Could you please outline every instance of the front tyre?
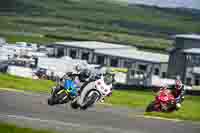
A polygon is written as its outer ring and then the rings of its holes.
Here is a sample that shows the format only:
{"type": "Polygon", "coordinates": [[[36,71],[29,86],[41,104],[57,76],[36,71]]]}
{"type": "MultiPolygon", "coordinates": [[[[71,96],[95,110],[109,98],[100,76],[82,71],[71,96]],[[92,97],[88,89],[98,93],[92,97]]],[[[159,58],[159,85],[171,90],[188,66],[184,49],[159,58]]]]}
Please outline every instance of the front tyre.
{"type": "Polygon", "coordinates": [[[150,103],[147,107],[145,112],[151,112],[155,111],[155,102],[154,101],[150,103]]]}
{"type": "Polygon", "coordinates": [[[68,102],[69,100],[68,94],[61,88],[54,88],[53,90],[52,88],[52,93],[50,98],[48,100],[48,104],[50,105],[59,104],[63,104],[68,102]]]}
{"type": "Polygon", "coordinates": [[[48,98],[47,102],[49,103],[47,104],[52,106],[58,103],[56,101],[57,97],[56,93],[60,90],[61,90],[61,89],[57,87],[53,87],[51,90],[51,94],[50,98],[48,98]]]}
{"type": "Polygon", "coordinates": [[[54,105],[54,103],[52,99],[53,98],[48,98],[48,105],[52,105],[50,106],[54,105]]]}
{"type": "Polygon", "coordinates": [[[82,110],[86,110],[86,109],[94,104],[99,98],[99,94],[97,92],[93,92],[91,96],[89,96],[90,93],[85,97],[84,102],[85,103],[81,108],[82,110]]]}

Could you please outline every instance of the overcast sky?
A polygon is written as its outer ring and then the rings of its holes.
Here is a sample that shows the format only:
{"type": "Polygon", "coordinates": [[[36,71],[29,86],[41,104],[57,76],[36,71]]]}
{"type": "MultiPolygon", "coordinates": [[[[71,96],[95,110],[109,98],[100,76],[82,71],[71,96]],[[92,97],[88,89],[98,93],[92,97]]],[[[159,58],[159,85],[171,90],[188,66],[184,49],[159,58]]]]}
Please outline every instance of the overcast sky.
{"type": "Polygon", "coordinates": [[[128,0],[130,4],[131,3],[137,3],[142,4],[155,5],[167,7],[182,7],[193,8],[200,9],[200,0],[128,0]]]}

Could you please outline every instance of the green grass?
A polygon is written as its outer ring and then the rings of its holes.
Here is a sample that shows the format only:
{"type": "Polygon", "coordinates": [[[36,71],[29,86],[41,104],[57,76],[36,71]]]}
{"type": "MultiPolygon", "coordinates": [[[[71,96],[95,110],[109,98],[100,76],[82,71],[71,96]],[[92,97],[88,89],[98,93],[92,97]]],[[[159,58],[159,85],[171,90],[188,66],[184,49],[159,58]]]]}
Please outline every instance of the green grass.
{"type": "Polygon", "coordinates": [[[7,17],[1,15],[0,18],[6,22],[0,24],[1,31],[0,32],[0,36],[5,37],[8,42],[25,41],[29,41],[37,43],[45,43],[57,41],[72,40],[91,40],[118,43],[126,44],[135,46],[148,49],[165,50],[170,47],[171,47],[172,43],[170,40],[157,37],[150,37],[138,35],[134,33],[129,34],[124,28],[117,27],[113,29],[110,25],[102,26],[101,24],[87,23],[79,21],[76,21],[60,19],[58,20],[54,18],[47,18],[35,17],[31,18],[27,17],[15,17],[11,16],[7,17]],[[44,35],[44,37],[36,36],[21,35],[19,34],[25,32],[24,34],[31,33],[44,35]],[[15,30],[17,32],[11,32],[15,30]]]}
{"type": "Polygon", "coordinates": [[[146,107],[148,104],[153,98],[153,96],[151,92],[137,91],[131,90],[133,91],[118,90],[114,90],[113,93],[112,97],[106,99],[106,102],[109,103],[114,104],[112,105],[123,106],[127,106],[132,108],[141,107],[146,107]]]}
{"type": "Polygon", "coordinates": [[[54,84],[54,83],[50,81],[40,80],[36,80],[25,78],[18,77],[9,75],[0,74],[0,87],[3,88],[10,88],[23,90],[28,91],[30,91],[44,93],[50,92],[50,86],[51,88],[54,84]]]}
{"type": "MultiPolygon", "coordinates": [[[[107,103],[110,103],[117,106],[126,106],[132,108],[146,108],[149,103],[154,100],[153,92],[135,91],[114,91],[113,94],[113,96],[107,99],[106,100],[107,103]]],[[[199,107],[200,97],[198,96],[186,96],[185,100],[183,103],[182,108],[178,111],[170,113],[159,113],[155,112],[151,113],[145,113],[145,115],[156,116],[168,118],[172,118],[185,120],[189,120],[200,121],[200,105],[199,107]]]]}
{"type": "Polygon", "coordinates": [[[145,115],[157,116],[162,117],[169,118],[173,118],[185,120],[189,120],[200,121],[200,105],[199,107],[200,97],[198,96],[186,96],[186,98],[181,109],[179,111],[171,113],[145,113],[145,115]]]}
{"type": "MultiPolygon", "coordinates": [[[[147,91],[137,90],[114,90],[112,96],[108,98],[106,98],[105,102],[111,104],[115,106],[124,106],[132,108],[146,108],[149,103],[154,100],[154,97],[153,92],[147,91]]],[[[42,93],[49,93],[50,91],[50,87],[54,86],[54,83],[50,81],[40,80],[34,80],[25,78],[21,78],[14,76],[0,74],[0,88],[10,88],[28,91],[30,91],[42,93]]],[[[183,101],[183,106],[179,111],[171,113],[145,113],[145,115],[149,115],[158,116],[169,118],[175,118],[179,119],[188,120],[200,121],[200,108],[199,104],[200,100],[200,97],[196,96],[186,96],[184,103],[183,101]]]]}
{"type": "Polygon", "coordinates": [[[28,36],[20,35],[10,34],[0,33],[0,36],[6,38],[6,41],[9,43],[23,42],[36,43],[42,44],[46,44],[58,41],[64,41],[60,39],[50,38],[46,37],[41,35],[42,36],[37,35],[39,36],[28,36]]]}
{"type": "MultiPolygon", "coordinates": [[[[19,32],[21,31],[35,33],[45,35],[50,34],[64,37],[64,40],[74,39],[81,40],[94,40],[99,41],[114,42],[138,46],[143,48],[161,50],[165,50],[170,47],[172,42],[168,40],[169,34],[175,33],[179,33],[200,32],[199,15],[194,15],[188,11],[168,9],[163,9],[154,7],[136,6],[129,6],[124,3],[122,5],[113,2],[111,3],[104,0],[87,0],[75,2],[72,0],[62,0],[58,1],[50,0],[15,0],[11,6],[8,1],[3,2],[0,6],[0,18],[1,22],[0,24],[1,34],[5,31],[14,31],[19,32]]],[[[12,42],[16,40],[20,41],[25,39],[18,37],[13,39],[6,35],[7,40],[12,42]]],[[[46,42],[46,39],[40,39],[37,41],[46,42]]],[[[33,38],[32,40],[37,40],[37,38],[33,38]]]]}
{"type": "Polygon", "coordinates": [[[53,133],[48,131],[42,130],[37,130],[29,128],[24,128],[18,127],[12,124],[9,124],[0,122],[0,132],[3,133],[53,133]]]}

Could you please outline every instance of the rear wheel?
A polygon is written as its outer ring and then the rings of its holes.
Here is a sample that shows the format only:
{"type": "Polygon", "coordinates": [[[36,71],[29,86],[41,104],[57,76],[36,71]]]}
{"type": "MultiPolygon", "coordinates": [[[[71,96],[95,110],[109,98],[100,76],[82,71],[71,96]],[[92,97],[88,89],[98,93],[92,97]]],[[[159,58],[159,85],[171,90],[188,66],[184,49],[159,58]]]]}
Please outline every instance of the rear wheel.
{"type": "Polygon", "coordinates": [[[79,103],[78,105],[77,101],[75,101],[71,103],[71,107],[74,109],[80,108],[79,107],[79,103]]]}

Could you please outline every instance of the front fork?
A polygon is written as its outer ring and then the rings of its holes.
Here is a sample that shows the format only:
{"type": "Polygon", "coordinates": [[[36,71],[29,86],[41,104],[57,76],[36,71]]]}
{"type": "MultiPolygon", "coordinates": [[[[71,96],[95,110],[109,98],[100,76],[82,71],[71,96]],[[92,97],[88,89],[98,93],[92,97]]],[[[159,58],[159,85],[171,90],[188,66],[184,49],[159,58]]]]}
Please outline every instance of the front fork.
{"type": "Polygon", "coordinates": [[[51,95],[53,95],[53,93],[57,87],[55,86],[51,88],[51,95]]]}
{"type": "Polygon", "coordinates": [[[104,103],[105,99],[105,97],[104,96],[100,96],[102,97],[98,100],[100,103],[104,103]]]}

